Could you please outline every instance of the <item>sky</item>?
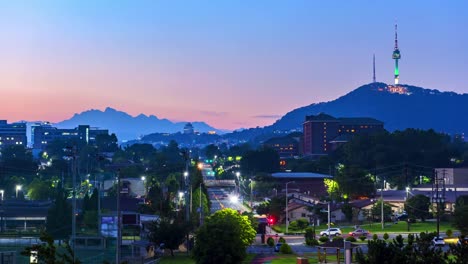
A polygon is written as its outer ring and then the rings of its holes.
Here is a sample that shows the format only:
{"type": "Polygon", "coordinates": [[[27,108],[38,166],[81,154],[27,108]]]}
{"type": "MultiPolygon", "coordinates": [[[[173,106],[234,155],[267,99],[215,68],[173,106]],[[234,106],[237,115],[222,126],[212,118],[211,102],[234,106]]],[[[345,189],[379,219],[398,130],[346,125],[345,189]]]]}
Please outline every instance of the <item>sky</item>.
{"type": "Polygon", "coordinates": [[[234,129],[269,125],[291,110],[314,103],[333,100],[372,80],[372,57],[375,53],[377,81],[389,83],[393,81],[393,67],[394,25],[397,20],[400,52],[400,83],[460,93],[468,93],[468,1],[323,1],[303,0],[214,1],[176,0],[120,1],[116,0],[36,1],[0,1],[0,119],[59,122],[85,110],[111,107],[136,116],[141,113],[177,121],[204,121],[219,129],[234,129]]]}

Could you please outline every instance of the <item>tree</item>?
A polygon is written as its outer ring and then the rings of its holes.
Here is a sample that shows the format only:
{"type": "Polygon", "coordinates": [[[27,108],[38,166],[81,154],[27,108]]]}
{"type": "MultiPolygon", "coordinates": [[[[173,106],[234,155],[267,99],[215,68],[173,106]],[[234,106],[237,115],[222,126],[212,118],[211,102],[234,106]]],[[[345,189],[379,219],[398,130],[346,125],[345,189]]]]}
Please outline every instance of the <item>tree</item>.
{"type": "MultiPolygon", "coordinates": [[[[383,201],[379,200],[372,206],[371,210],[372,218],[375,219],[381,219],[381,206],[382,202],[383,201]]],[[[384,202],[384,219],[388,220],[389,219],[391,218],[392,211],[391,206],[387,203],[384,202]]]]}
{"type": "Polygon", "coordinates": [[[167,218],[163,218],[158,221],[152,222],[149,226],[149,231],[148,239],[152,242],[158,245],[164,242],[164,247],[169,249],[171,252],[171,256],[174,256],[173,250],[178,248],[180,244],[182,244],[185,238],[185,236],[188,230],[188,225],[184,222],[176,221],[172,221],[167,218]]]}
{"type": "Polygon", "coordinates": [[[226,263],[225,264],[241,263],[246,256],[246,249],[253,241],[256,235],[255,231],[252,227],[248,217],[240,215],[238,212],[232,209],[222,209],[206,219],[204,225],[196,232],[195,245],[193,252],[193,257],[198,264],[226,263]]]}
{"type": "Polygon", "coordinates": [[[69,237],[71,233],[71,225],[72,209],[70,205],[67,200],[67,196],[63,189],[59,187],[57,191],[54,203],[49,210],[47,215],[46,230],[54,239],[65,239],[69,237]]]}
{"type": "Polygon", "coordinates": [[[453,216],[453,226],[460,230],[463,236],[464,235],[468,235],[468,196],[464,195],[466,196],[461,196],[457,198],[455,206],[455,208],[453,216]]]}
{"type": "Polygon", "coordinates": [[[27,257],[34,255],[37,259],[37,263],[50,264],[79,264],[82,262],[76,258],[74,260],[74,252],[68,242],[65,243],[65,253],[59,253],[54,243],[53,237],[47,233],[42,232],[40,236],[41,243],[26,247],[20,254],[27,257]]]}
{"type": "Polygon", "coordinates": [[[351,205],[347,202],[346,203],[345,202],[341,208],[342,211],[345,216],[346,220],[349,222],[351,222],[353,217],[353,209],[351,205]]]}
{"type": "Polygon", "coordinates": [[[28,186],[28,197],[32,200],[45,200],[49,198],[50,198],[51,192],[51,186],[50,182],[42,180],[38,178],[35,178],[28,186]]]}
{"type": "Polygon", "coordinates": [[[413,196],[408,199],[405,204],[405,209],[410,218],[419,218],[424,222],[427,217],[428,217],[429,213],[430,202],[430,198],[424,195],[420,194],[413,196]]]}
{"type": "Polygon", "coordinates": [[[279,170],[279,157],[278,153],[274,150],[270,148],[263,148],[258,150],[252,151],[248,151],[243,157],[241,161],[241,167],[244,175],[254,175],[261,172],[268,173],[275,172],[279,170]]]}

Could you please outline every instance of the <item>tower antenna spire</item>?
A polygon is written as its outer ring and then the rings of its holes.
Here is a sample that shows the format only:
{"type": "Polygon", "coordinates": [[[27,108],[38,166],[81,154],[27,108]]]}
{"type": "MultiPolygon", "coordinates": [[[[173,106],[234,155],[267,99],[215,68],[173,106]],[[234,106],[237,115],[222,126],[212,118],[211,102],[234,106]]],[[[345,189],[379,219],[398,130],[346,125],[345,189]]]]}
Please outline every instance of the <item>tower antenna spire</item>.
{"type": "Polygon", "coordinates": [[[397,28],[397,24],[395,21],[395,50],[398,50],[398,43],[397,28]]]}
{"type": "Polygon", "coordinates": [[[398,85],[399,83],[399,71],[398,62],[401,57],[401,55],[398,47],[397,28],[397,24],[395,21],[395,47],[393,52],[392,57],[395,61],[394,77],[394,81],[395,85],[398,85]]]}
{"type": "Polygon", "coordinates": [[[373,55],[373,83],[376,83],[376,79],[375,66],[375,52],[373,55]]]}

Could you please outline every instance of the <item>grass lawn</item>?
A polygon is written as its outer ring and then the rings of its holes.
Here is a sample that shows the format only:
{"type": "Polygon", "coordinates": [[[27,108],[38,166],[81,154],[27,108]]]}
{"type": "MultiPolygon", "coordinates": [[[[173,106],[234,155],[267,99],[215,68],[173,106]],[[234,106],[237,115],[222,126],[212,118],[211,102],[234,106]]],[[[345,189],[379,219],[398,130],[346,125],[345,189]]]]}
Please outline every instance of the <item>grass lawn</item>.
{"type": "MultiPolygon", "coordinates": [[[[176,254],[174,257],[168,256],[163,257],[161,260],[160,264],[193,264],[196,262],[188,256],[180,254],[176,254]]],[[[245,264],[250,264],[255,256],[255,254],[248,254],[246,258],[242,263],[245,264]]]]}
{"type": "MultiPolygon", "coordinates": [[[[376,223],[366,224],[360,225],[360,229],[361,228],[368,230],[372,233],[389,233],[408,232],[407,229],[408,227],[406,221],[401,221],[396,224],[387,222],[383,231],[380,223],[376,223]]],[[[408,231],[412,233],[429,232],[436,232],[436,222],[418,222],[410,224],[410,231],[408,231]]],[[[332,227],[336,227],[341,228],[343,234],[347,234],[349,232],[354,230],[354,225],[345,223],[342,225],[332,225],[332,227]]],[[[449,229],[455,230],[454,229],[449,222],[440,222],[440,231],[444,232],[449,229]]],[[[274,232],[283,233],[285,232],[285,224],[277,225],[273,226],[274,232]]],[[[316,233],[319,234],[319,232],[324,230],[328,228],[327,225],[316,226],[316,233]]],[[[303,230],[294,230],[288,229],[289,233],[300,233],[305,231],[303,230]]]]}
{"type": "Polygon", "coordinates": [[[168,256],[163,257],[161,260],[160,264],[191,264],[196,262],[188,256],[186,255],[175,255],[174,257],[168,256]]]}
{"type": "MultiPolygon", "coordinates": [[[[297,263],[297,257],[304,257],[308,259],[309,264],[312,264],[319,263],[316,254],[312,255],[311,254],[307,254],[303,256],[289,255],[281,255],[277,258],[272,260],[271,264],[292,264],[297,263]]],[[[336,264],[337,258],[336,260],[336,255],[332,254],[328,255],[327,256],[327,262],[335,262],[336,264]]],[[[344,264],[344,258],[343,254],[341,254],[340,262],[344,264]]]]}

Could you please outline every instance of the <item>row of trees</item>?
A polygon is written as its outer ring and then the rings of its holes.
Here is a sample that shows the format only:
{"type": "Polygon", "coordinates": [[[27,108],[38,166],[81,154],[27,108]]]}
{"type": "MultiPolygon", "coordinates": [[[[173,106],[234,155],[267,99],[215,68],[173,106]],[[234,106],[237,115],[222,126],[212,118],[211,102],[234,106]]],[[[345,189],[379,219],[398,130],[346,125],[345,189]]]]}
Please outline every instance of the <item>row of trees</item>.
{"type": "Polygon", "coordinates": [[[424,264],[428,263],[449,264],[457,264],[468,263],[468,245],[464,244],[458,245],[450,245],[450,250],[451,256],[448,258],[448,253],[443,251],[441,248],[432,246],[431,241],[435,234],[436,233],[421,233],[419,236],[409,235],[406,243],[404,242],[403,237],[399,235],[389,243],[383,240],[368,240],[368,252],[363,254],[362,250],[358,249],[356,256],[357,263],[364,264],[379,263],[388,264],[392,263],[413,264],[424,264]]]}

